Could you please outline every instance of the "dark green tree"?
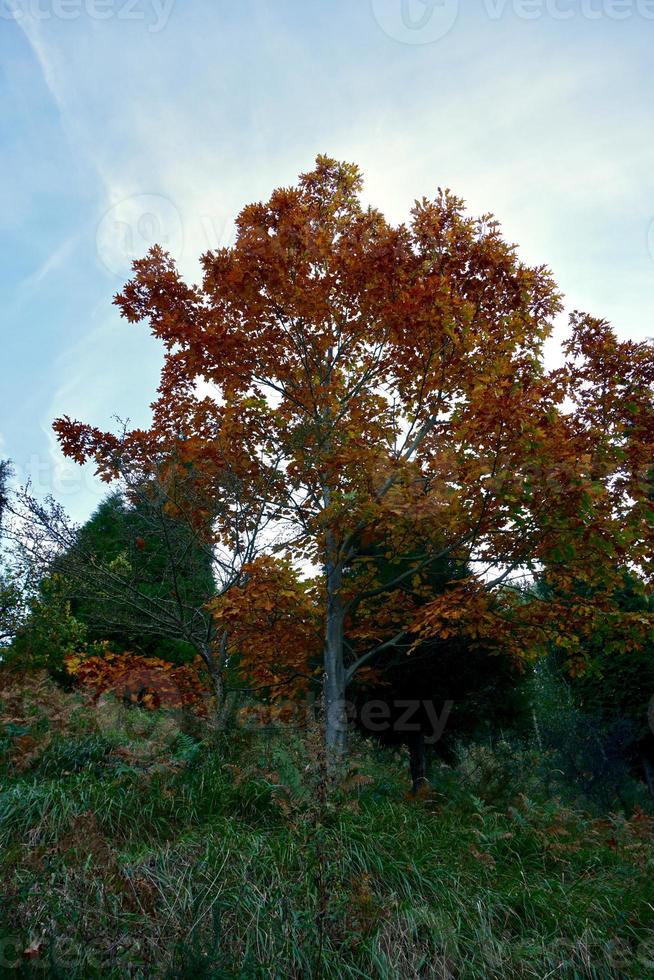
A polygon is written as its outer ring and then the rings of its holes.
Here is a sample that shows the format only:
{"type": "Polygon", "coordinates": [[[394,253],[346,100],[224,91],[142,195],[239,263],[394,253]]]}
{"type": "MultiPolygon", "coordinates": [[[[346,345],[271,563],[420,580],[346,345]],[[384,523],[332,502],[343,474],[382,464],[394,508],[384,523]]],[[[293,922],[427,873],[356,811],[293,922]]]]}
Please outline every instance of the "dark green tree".
{"type": "MultiPolygon", "coordinates": [[[[566,653],[554,647],[548,658],[547,670],[565,690],[570,702],[596,746],[596,760],[587,764],[584,769],[591,771],[590,780],[597,782],[609,762],[619,760],[645,781],[654,799],[654,631],[642,636],[636,629],[654,610],[654,593],[647,590],[641,578],[631,570],[623,570],[623,586],[614,592],[612,606],[595,624],[589,636],[584,639],[575,670],[571,672],[566,653]]],[[[588,587],[578,584],[576,591],[583,600],[588,587]]],[[[541,590],[545,599],[551,598],[546,590],[541,590]]]]}
{"type": "Polygon", "coordinates": [[[79,532],[75,545],[55,563],[64,569],[79,566],[71,584],[71,610],[76,619],[86,626],[89,639],[93,641],[108,639],[119,649],[129,649],[147,656],[155,655],[175,663],[191,659],[197,653],[190,636],[185,636],[182,624],[202,617],[202,608],[215,591],[211,555],[195,541],[187,525],[154,511],[147,495],[142,495],[135,504],[129,503],[121,493],[115,491],[106,498],[79,532]],[[112,570],[118,577],[117,588],[113,589],[97,581],[96,569],[112,570]],[[167,621],[166,611],[173,607],[177,610],[180,629],[167,621]],[[80,572],[86,564],[89,575],[86,585],[80,572]],[[119,587],[120,579],[124,579],[124,589],[119,587]]]}
{"type": "MultiPolygon", "coordinates": [[[[442,639],[436,638],[413,645],[411,637],[394,638],[371,664],[374,669],[373,683],[355,684],[353,688],[358,726],[366,734],[375,736],[383,745],[405,744],[409,747],[411,775],[414,791],[427,779],[428,757],[433,752],[445,760],[452,760],[457,742],[494,735],[507,730],[524,729],[530,722],[529,701],[526,682],[529,673],[509,657],[499,644],[475,642],[462,633],[442,639]]],[[[470,576],[467,564],[446,557],[432,563],[424,570],[418,589],[413,597],[418,607],[439,595],[453,583],[470,576]]],[[[402,578],[403,558],[388,559],[382,546],[369,548],[364,574],[369,574],[372,562],[375,583],[400,582],[392,592],[411,596],[415,585],[411,577],[402,578]]],[[[346,643],[357,648],[357,612],[354,608],[346,629],[346,643]]],[[[363,571],[351,568],[345,577],[361,575],[363,571]]]]}

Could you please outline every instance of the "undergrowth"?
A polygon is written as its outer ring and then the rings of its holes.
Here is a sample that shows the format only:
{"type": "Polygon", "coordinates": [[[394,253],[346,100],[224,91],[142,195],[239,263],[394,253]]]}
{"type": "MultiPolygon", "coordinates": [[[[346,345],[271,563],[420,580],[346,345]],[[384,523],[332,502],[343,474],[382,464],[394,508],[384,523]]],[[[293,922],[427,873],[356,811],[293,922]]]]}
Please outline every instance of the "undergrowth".
{"type": "Polygon", "coordinates": [[[0,851],[0,973],[8,976],[214,978],[527,978],[564,977],[603,980],[654,976],[654,823],[645,810],[598,815],[537,794],[530,757],[511,759],[510,775],[498,775],[509,749],[476,748],[463,754],[457,767],[436,769],[431,791],[416,799],[408,796],[405,756],[355,740],[348,768],[333,779],[325,777],[318,732],[202,731],[184,716],[114,707],[109,718],[77,693],[65,693],[42,677],[0,684],[0,851]]]}

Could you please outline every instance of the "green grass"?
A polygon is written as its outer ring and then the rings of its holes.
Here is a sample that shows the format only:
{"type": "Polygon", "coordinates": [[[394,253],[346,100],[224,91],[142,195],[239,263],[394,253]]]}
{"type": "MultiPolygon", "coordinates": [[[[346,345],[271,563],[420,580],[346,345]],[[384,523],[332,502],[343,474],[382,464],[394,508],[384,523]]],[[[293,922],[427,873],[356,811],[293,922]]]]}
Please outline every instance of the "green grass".
{"type": "Polygon", "coordinates": [[[418,800],[406,797],[405,757],[355,742],[351,767],[336,786],[326,786],[319,772],[317,739],[243,732],[200,740],[182,729],[151,725],[136,734],[131,722],[98,732],[95,716],[70,697],[59,721],[32,714],[9,742],[0,792],[0,974],[9,976],[222,978],[504,978],[636,978],[654,976],[654,861],[652,820],[643,813],[599,817],[523,794],[532,783],[504,785],[501,800],[482,799],[466,768],[440,771],[430,794],[418,800]],[[32,724],[42,741],[22,760],[10,747],[32,724]],[[22,953],[35,943],[32,960],[22,953]]]}

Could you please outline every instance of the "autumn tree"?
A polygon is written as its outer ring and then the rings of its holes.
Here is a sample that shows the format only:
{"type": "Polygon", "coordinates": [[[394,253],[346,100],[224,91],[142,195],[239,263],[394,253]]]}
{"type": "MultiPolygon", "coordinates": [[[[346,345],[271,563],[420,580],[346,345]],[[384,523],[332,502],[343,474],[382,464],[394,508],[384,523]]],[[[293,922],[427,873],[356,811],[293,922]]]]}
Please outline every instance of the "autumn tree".
{"type": "MultiPolygon", "coordinates": [[[[651,345],[619,342],[605,323],[575,314],[564,367],[549,373],[543,365],[543,346],[562,303],[548,270],[523,264],[490,215],[468,218],[461,201],[446,190],[415,203],[408,223],[395,226],[361,200],[362,179],[357,167],[319,156],[314,170],[301,176],[296,186],[276,190],[268,202],[248,205],[237,218],[235,244],[204,255],[202,285],[185,285],[171,257],[157,247],[134,265],[134,277],[115,300],[129,322],[146,321],[168,351],[152,430],[127,434],[125,446],[137,456],[142,442],[183,438],[185,455],[206,495],[226,456],[239,477],[243,503],[262,503],[266,516],[284,531],[289,555],[321,569],[325,730],[330,755],[338,760],[346,748],[345,695],[350,680],[400,639],[445,636],[455,622],[477,640],[490,635],[506,640],[516,656],[531,654],[542,633],[558,631],[573,648],[575,634],[568,610],[530,608],[509,590],[513,575],[545,566],[551,580],[568,577],[572,568],[593,578],[595,608],[610,586],[610,561],[595,569],[597,550],[635,562],[651,577],[654,515],[643,468],[652,461],[654,360],[651,345]],[[471,566],[473,573],[418,609],[411,600],[382,620],[363,651],[345,645],[345,623],[357,608],[392,593],[448,555],[471,566]],[[362,575],[354,592],[344,582],[344,570],[360,561],[363,542],[382,533],[387,554],[398,559],[397,575],[389,582],[362,575]]],[[[65,418],[54,423],[65,452],[81,461],[92,457],[107,479],[114,474],[115,436],[65,418]]]]}

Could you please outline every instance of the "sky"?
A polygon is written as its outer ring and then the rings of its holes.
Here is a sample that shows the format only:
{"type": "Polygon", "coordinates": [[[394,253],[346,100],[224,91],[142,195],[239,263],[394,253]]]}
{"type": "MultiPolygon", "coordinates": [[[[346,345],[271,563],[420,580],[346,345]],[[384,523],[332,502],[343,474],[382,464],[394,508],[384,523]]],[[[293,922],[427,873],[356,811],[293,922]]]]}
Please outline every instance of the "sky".
{"type": "MultiPolygon", "coordinates": [[[[365,197],[397,222],[406,218],[414,200],[447,186],[466,201],[471,214],[493,212],[526,261],[551,267],[569,310],[579,309],[610,320],[620,336],[643,339],[654,335],[654,72],[654,0],[158,0],[0,0],[0,456],[13,459],[17,480],[31,479],[37,493],[52,492],[79,521],[86,517],[106,491],[91,472],[63,460],[50,429],[54,417],[64,414],[107,428],[116,416],[147,426],[162,354],[144,326],[123,322],[111,299],[129,277],[130,263],[157,240],[172,253],[190,281],[199,278],[199,255],[232,241],[234,217],[246,203],[267,198],[274,187],[291,185],[320,152],[359,164],[366,178],[365,197]]],[[[553,358],[564,324],[560,325],[548,355],[553,358]]]]}

